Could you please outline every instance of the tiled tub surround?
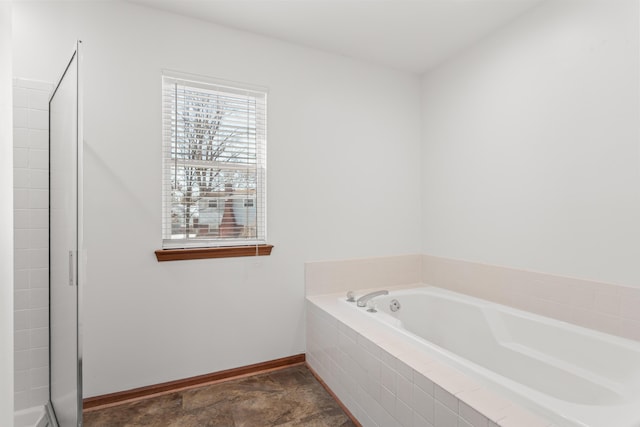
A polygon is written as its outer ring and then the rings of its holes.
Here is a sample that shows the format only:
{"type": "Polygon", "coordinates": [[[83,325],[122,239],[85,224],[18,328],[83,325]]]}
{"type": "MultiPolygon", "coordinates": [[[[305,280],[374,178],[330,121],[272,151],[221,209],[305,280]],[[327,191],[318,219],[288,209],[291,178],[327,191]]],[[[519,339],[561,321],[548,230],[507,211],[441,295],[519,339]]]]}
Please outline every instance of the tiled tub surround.
{"type": "Polygon", "coordinates": [[[419,347],[378,327],[351,313],[336,309],[339,296],[344,296],[347,290],[355,290],[358,295],[375,288],[398,289],[419,286],[426,283],[589,328],[640,341],[640,289],[545,274],[425,255],[406,256],[307,263],[306,268],[307,316],[307,362],[365,426],[496,426],[543,426],[551,423],[487,389],[469,377],[437,361],[419,356],[419,347]]]}
{"type": "Polygon", "coordinates": [[[317,295],[369,288],[390,287],[415,283],[421,283],[451,290],[591,329],[640,341],[640,288],[579,279],[428,255],[404,255],[399,256],[334,261],[312,262],[306,264],[305,283],[307,295],[317,295]]]}
{"type": "Polygon", "coordinates": [[[365,427],[496,427],[540,427],[554,424],[499,396],[471,378],[426,355],[417,342],[383,327],[375,320],[368,318],[339,302],[339,294],[307,297],[307,363],[327,385],[354,416],[365,427]]]}
{"type": "Polygon", "coordinates": [[[419,353],[427,360],[435,360],[453,368],[512,401],[519,403],[561,426],[634,427],[640,424],[640,343],[591,330],[435,287],[421,287],[412,289],[394,290],[389,295],[375,298],[379,311],[373,314],[344,301],[344,296],[337,295],[322,302],[322,307],[330,307],[338,302],[333,312],[338,313],[345,308],[374,323],[371,327],[419,340],[419,353]],[[398,301],[401,308],[394,314],[389,307],[392,300],[398,301]]]}
{"type": "Polygon", "coordinates": [[[48,200],[48,99],[53,85],[46,83],[14,78],[14,249],[15,253],[14,314],[15,318],[14,345],[14,358],[16,426],[34,425],[42,411],[42,407],[48,400],[48,200]]]}

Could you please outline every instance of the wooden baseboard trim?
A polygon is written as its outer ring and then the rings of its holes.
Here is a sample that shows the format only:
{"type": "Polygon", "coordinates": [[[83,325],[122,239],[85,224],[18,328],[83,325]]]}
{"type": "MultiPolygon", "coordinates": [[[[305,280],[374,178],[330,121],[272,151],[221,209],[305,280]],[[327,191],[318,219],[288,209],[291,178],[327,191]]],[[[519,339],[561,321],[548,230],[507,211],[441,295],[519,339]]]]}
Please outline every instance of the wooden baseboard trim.
{"type": "Polygon", "coordinates": [[[305,353],[237,368],[192,377],[113,393],[83,399],[83,411],[94,410],[128,401],[146,398],[160,394],[164,394],[186,389],[202,386],[206,384],[239,378],[249,375],[253,375],[265,372],[289,367],[301,364],[305,362],[305,353]]]}
{"type": "Polygon", "coordinates": [[[338,404],[345,413],[355,425],[357,427],[362,427],[361,423],[358,421],[348,409],[328,386],[313,369],[309,365],[309,364],[305,362],[306,366],[316,379],[332,397],[338,404]]]}

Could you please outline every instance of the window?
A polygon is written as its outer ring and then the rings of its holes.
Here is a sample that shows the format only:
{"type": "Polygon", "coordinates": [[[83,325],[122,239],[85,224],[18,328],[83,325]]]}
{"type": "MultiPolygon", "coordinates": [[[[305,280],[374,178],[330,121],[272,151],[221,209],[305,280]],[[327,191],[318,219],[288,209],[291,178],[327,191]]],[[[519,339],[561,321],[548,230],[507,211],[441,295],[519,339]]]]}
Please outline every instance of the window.
{"type": "Polygon", "coordinates": [[[253,245],[265,244],[266,235],[266,91],[253,88],[217,83],[205,79],[164,72],[162,79],[163,149],[163,249],[253,245]]]}

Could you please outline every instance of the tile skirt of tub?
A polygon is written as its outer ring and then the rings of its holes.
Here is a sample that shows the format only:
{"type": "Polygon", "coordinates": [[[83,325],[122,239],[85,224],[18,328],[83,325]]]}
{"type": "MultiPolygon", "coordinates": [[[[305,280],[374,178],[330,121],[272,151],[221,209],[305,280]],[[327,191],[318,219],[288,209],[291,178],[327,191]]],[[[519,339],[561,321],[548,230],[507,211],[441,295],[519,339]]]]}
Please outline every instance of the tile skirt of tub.
{"type": "Polygon", "coordinates": [[[364,329],[356,330],[326,312],[312,301],[316,297],[309,297],[307,304],[307,363],[322,379],[364,427],[546,427],[552,424],[482,387],[469,378],[438,362],[418,356],[415,351],[408,351],[401,342],[393,343],[391,337],[382,338],[364,329]]]}

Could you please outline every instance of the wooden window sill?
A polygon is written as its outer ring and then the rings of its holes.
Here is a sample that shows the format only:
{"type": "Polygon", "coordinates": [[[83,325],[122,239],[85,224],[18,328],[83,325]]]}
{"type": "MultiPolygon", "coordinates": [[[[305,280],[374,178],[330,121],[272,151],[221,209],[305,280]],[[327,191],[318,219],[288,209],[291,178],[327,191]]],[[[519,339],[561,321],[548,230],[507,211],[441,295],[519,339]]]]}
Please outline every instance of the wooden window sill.
{"type": "Polygon", "coordinates": [[[270,255],[274,245],[264,244],[262,245],[235,246],[223,247],[199,248],[171,249],[156,250],[155,252],[158,262],[168,261],[189,260],[199,259],[222,258],[256,256],[266,256],[270,255]]]}

